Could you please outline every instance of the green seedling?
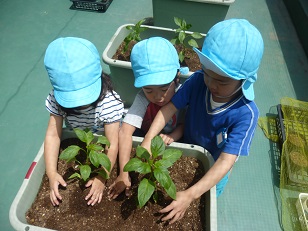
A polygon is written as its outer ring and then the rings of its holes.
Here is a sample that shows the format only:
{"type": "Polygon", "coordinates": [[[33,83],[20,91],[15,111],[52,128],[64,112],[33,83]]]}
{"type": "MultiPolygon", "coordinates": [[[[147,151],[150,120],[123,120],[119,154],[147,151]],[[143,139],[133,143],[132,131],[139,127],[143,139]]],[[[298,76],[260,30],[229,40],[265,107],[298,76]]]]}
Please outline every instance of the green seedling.
{"type": "Polygon", "coordinates": [[[180,27],[175,30],[176,36],[170,41],[173,45],[180,44],[181,44],[183,48],[184,49],[178,53],[180,62],[183,62],[185,58],[191,58],[187,56],[186,55],[186,51],[188,48],[197,47],[198,47],[198,45],[196,41],[196,39],[201,39],[203,36],[198,32],[194,32],[191,34],[187,34],[186,31],[188,31],[192,26],[191,24],[187,24],[185,20],[177,17],[174,17],[174,21],[177,26],[179,26],[180,27]],[[187,46],[188,43],[189,46],[187,46]],[[186,43],[187,40],[187,44],[186,43]]]}
{"type": "Polygon", "coordinates": [[[87,181],[91,174],[97,174],[105,179],[109,179],[108,171],[110,173],[111,163],[108,157],[104,152],[105,144],[110,148],[110,143],[105,136],[98,136],[96,140],[92,132],[87,130],[84,131],[80,129],[74,129],[74,131],[77,135],[78,139],[86,144],[85,150],[77,145],[71,145],[61,152],[59,159],[64,160],[67,162],[75,161],[77,163],[77,167],[78,171],[71,175],[68,179],[77,178],[84,180],[82,181],[87,181]],[[76,157],[79,155],[85,155],[85,161],[80,162],[76,157]]]}
{"type": "Polygon", "coordinates": [[[132,31],[125,37],[124,41],[124,45],[125,43],[122,53],[125,53],[128,49],[129,45],[132,41],[137,42],[141,41],[141,37],[140,36],[141,32],[145,31],[148,28],[141,26],[145,20],[143,19],[142,19],[133,26],[129,25],[130,26],[126,26],[126,29],[132,31]]]}
{"type": "Polygon", "coordinates": [[[131,159],[124,167],[124,171],[130,172],[134,171],[144,175],[138,187],[138,203],[140,208],[144,206],[149,199],[153,196],[154,201],[157,202],[158,198],[158,189],[163,188],[166,192],[172,199],[176,199],[176,188],[169,174],[168,168],[170,167],[181,157],[182,153],[180,150],[174,149],[165,149],[165,144],[160,136],[157,136],[152,139],[151,144],[151,150],[152,156],[146,149],[139,145],[136,149],[136,157],[131,159]]]}

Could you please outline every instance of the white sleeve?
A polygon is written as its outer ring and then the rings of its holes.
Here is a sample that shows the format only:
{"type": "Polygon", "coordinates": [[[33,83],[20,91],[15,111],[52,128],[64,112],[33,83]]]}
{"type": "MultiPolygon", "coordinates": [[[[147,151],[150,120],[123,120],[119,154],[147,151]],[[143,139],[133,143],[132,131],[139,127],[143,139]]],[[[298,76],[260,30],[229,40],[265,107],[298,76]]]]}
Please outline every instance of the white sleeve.
{"type": "Polygon", "coordinates": [[[142,90],[140,90],[138,94],[136,96],[132,105],[129,109],[123,120],[123,122],[127,123],[137,128],[141,128],[142,122],[147,109],[147,107],[149,103],[148,99],[147,99],[142,90]]]}

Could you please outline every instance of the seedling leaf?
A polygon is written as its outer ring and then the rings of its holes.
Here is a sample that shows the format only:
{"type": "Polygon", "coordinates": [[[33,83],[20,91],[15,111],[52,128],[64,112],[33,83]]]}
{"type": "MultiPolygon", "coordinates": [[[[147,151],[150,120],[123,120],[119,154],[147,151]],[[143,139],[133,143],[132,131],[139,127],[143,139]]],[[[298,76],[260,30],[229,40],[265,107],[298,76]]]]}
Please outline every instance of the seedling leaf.
{"type": "Polygon", "coordinates": [[[142,162],[140,159],[136,158],[132,158],[124,167],[124,171],[128,172],[133,171],[134,171],[138,172],[142,174],[146,174],[151,172],[151,168],[149,164],[147,163],[142,162]]]}
{"type": "Polygon", "coordinates": [[[162,138],[160,136],[156,136],[152,139],[151,144],[151,152],[153,156],[154,160],[157,156],[163,155],[162,154],[165,150],[165,145],[162,138]]]}
{"type": "Polygon", "coordinates": [[[106,146],[110,147],[110,143],[108,139],[106,138],[108,137],[103,136],[99,136],[97,142],[98,143],[105,145],[108,145],[106,146]]]}
{"type": "Polygon", "coordinates": [[[157,181],[161,184],[164,189],[168,189],[171,185],[172,180],[171,179],[167,170],[162,168],[158,168],[154,170],[154,175],[157,181]]]}
{"type": "Polygon", "coordinates": [[[79,146],[75,145],[72,145],[66,148],[66,149],[62,151],[59,157],[59,159],[60,159],[64,160],[68,162],[74,159],[75,157],[78,153],[81,148],[79,146]]]}
{"type": "Polygon", "coordinates": [[[89,178],[91,171],[91,167],[88,165],[80,165],[80,172],[81,176],[84,181],[87,181],[88,177],[89,178]]]}
{"type": "Polygon", "coordinates": [[[77,173],[72,174],[68,179],[78,178],[81,179],[81,178],[80,174],[76,172],[77,173]]]}
{"type": "Polygon", "coordinates": [[[152,195],[155,189],[155,184],[150,180],[146,178],[144,178],[140,183],[138,187],[138,197],[139,207],[142,208],[150,198],[152,195]]]}
{"type": "Polygon", "coordinates": [[[97,168],[98,168],[100,163],[99,164],[99,159],[98,155],[100,155],[95,151],[91,150],[89,154],[90,162],[97,168]]]}
{"type": "Polygon", "coordinates": [[[104,167],[109,173],[111,168],[111,164],[110,160],[106,154],[100,153],[98,155],[98,160],[100,165],[104,167]]]}
{"type": "Polygon", "coordinates": [[[142,159],[143,158],[147,160],[149,160],[150,156],[149,152],[148,151],[148,150],[143,147],[139,145],[138,145],[136,149],[136,155],[140,158],[142,159]]]}

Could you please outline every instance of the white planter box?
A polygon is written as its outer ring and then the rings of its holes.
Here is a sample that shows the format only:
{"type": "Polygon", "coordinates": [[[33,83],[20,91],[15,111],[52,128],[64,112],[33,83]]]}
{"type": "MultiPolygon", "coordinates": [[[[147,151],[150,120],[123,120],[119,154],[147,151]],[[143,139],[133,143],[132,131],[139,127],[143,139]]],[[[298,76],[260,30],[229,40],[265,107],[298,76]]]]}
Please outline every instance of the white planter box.
{"type": "Polygon", "coordinates": [[[297,210],[300,224],[303,231],[308,231],[308,193],[300,193],[296,205],[297,210]]]}
{"type": "MultiPolygon", "coordinates": [[[[140,89],[134,87],[134,77],[131,65],[131,62],[126,61],[116,60],[112,58],[116,52],[118,48],[130,31],[126,29],[126,26],[134,24],[126,24],[119,27],[111,39],[104,51],[103,50],[102,58],[105,63],[109,65],[113,84],[114,84],[115,90],[121,97],[124,102],[125,109],[131,106],[133,102],[136,95],[140,89]]],[[[148,29],[141,33],[141,39],[146,39],[152,37],[157,36],[165,38],[170,41],[176,35],[174,29],[167,28],[143,25],[143,27],[147,27],[148,29]]],[[[190,72],[185,75],[181,75],[182,82],[186,80],[194,72],[190,72]]],[[[204,39],[197,40],[199,46],[201,47],[204,39]]],[[[194,33],[192,32],[186,32],[189,33],[194,33]]]]}
{"type": "Polygon", "coordinates": [[[202,33],[207,33],[212,26],[220,21],[224,20],[227,14],[229,7],[235,0],[152,0],[153,9],[154,25],[163,27],[174,28],[175,24],[173,18],[176,17],[187,20],[185,21],[192,25],[191,30],[202,33]]]}
{"type": "MultiPolygon", "coordinates": [[[[11,226],[12,224],[13,228],[19,231],[50,231],[50,229],[29,225],[26,220],[26,213],[31,206],[35,199],[39,190],[42,180],[43,175],[45,174],[44,149],[42,145],[38,153],[30,167],[20,188],[11,206],[9,215],[11,226]]],[[[214,163],[212,156],[203,148],[199,146],[192,145],[173,142],[170,146],[182,150],[184,155],[194,157],[198,159],[203,163],[206,172],[214,163]]],[[[217,214],[216,191],[216,187],[213,187],[212,189],[205,193],[206,199],[206,226],[208,231],[217,231],[217,214]]],[[[75,137],[74,132],[64,129],[63,131],[62,140],[73,137],[75,137]]],[[[135,147],[142,142],[143,139],[139,137],[133,137],[133,146],[135,147]]]]}

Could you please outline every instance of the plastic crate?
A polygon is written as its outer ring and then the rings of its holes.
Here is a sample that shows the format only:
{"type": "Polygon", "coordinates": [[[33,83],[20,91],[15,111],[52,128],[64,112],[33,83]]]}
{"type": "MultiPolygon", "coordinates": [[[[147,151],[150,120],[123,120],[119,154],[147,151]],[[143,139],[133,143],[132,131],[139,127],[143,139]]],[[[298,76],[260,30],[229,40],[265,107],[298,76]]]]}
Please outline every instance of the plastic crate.
{"type": "Polygon", "coordinates": [[[302,146],[304,153],[308,146],[308,111],[305,111],[300,108],[289,106],[283,106],[287,108],[285,109],[289,109],[293,112],[288,115],[288,119],[285,119],[283,113],[280,103],[277,107],[278,114],[277,121],[277,130],[280,141],[281,150],[285,153],[285,158],[287,169],[287,173],[290,180],[290,185],[296,186],[301,185],[308,188],[308,168],[303,168],[299,171],[295,171],[290,158],[292,150],[289,148],[288,143],[283,145],[286,140],[287,136],[286,131],[288,131],[293,134],[297,136],[297,138],[301,140],[302,146]]]}
{"type": "Polygon", "coordinates": [[[98,0],[100,1],[94,0],[82,0],[84,1],[76,0],[71,0],[73,4],[71,4],[73,5],[69,8],[75,10],[89,11],[102,13],[106,12],[112,1],[113,0],[98,0]]]}
{"type": "Polygon", "coordinates": [[[299,197],[296,203],[296,207],[297,209],[299,221],[301,225],[302,230],[304,231],[308,231],[308,194],[306,193],[301,193],[300,192],[299,197]]]}

